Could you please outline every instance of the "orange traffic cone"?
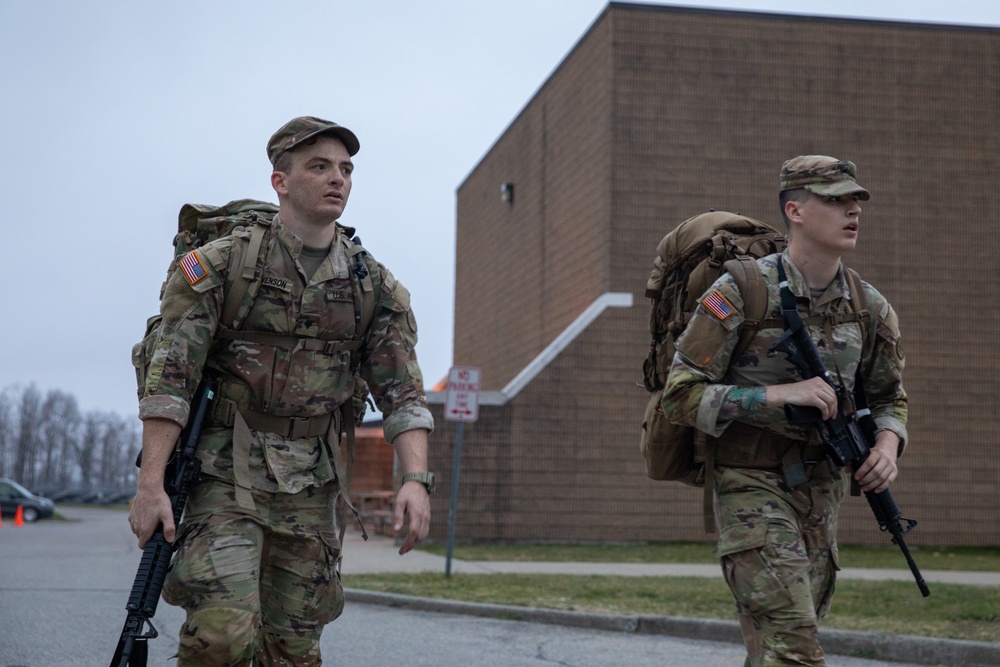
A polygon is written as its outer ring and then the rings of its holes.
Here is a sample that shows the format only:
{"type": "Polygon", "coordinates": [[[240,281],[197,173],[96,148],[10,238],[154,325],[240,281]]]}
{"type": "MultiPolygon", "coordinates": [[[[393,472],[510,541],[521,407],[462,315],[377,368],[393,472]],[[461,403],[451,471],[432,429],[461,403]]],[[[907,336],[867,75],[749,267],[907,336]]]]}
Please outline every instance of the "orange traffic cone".
{"type": "Polygon", "coordinates": [[[18,505],[15,515],[14,522],[14,526],[24,526],[23,511],[23,506],[18,505]]]}

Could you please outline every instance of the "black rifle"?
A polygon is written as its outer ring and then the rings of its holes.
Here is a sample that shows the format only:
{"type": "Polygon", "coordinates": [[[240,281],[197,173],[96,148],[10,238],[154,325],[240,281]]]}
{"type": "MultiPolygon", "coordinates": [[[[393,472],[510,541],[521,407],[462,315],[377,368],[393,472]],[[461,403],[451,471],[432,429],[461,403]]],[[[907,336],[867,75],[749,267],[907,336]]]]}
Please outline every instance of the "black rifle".
{"type": "MultiPolygon", "coordinates": [[[[157,637],[158,633],[151,622],[156,610],[173,550],[173,545],[164,538],[162,524],[159,524],[144,548],[140,563],[126,607],[127,617],[110,667],[145,667],[148,656],[148,640],[157,637]]],[[[164,475],[164,487],[171,501],[175,526],[179,525],[189,493],[200,475],[200,461],[195,454],[203,426],[216,393],[215,381],[206,377],[199,386],[188,422],[182,432],[164,475]]],[[[136,464],[141,463],[141,455],[136,464]]]]}
{"type": "MultiPolygon", "coordinates": [[[[854,471],[866,460],[875,441],[876,426],[868,408],[864,390],[859,377],[856,381],[854,410],[845,413],[845,405],[850,405],[850,398],[842,386],[835,383],[820,356],[818,350],[797,310],[794,296],[788,287],[787,280],[783,267],[779,261],[779,278],[781,286],[781,308],[786,327],[784,335],[770,347],[785,353],[804,378],[820,377],[832,387],[838,396],[838,414],[831,419],[823,420],[817,408],[785,404],[784,409],[790,423],[811,423],[817,426],[826,446],[828,459],[840,467],[851,465],[854,471]]],[[[923,596],[929,596],[930,592],[904,540],[905,536],[918,522],[903,517],[888,489],[878,493],[866,491],[865,496],[881,529],[890,533],[892,542],[900,548],[923,596]]]]}

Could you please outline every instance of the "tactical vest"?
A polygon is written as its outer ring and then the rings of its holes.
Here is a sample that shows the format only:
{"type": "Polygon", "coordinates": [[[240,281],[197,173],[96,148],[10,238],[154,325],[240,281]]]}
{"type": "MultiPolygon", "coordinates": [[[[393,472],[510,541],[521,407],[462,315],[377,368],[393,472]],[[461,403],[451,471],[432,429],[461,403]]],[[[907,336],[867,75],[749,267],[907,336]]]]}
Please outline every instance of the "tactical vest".
{"type": "MultiPolygon", "coordinates": [[[[789,485],[793,487],[809,479],[805,466],[811,469],[811,474],[821,478],[828,473],[819,464],[825,462],[824,445],[820,442],[795,440],[772,431],[733,421],[719,437],[705,436],[704,453],[705,470],[703,503],[705,530],[711,533],[714,527],[713,497],[715,465],[766,470],[782,473],[789,485]]],[[[865,347],[870,348],[869,335],[875,330],[870,325],[871,315],[867,307],[860,275],[852,269],[844,266],[846,280],[851,297],[851,313],[816,315],[801,319],[806,326],[820,325],[832,348],[832,327],[856,321],[860,327],[865,347]]],[[[745,299],[744,310],[748,313],[766,313],[767,289],[754,260],[746,260],[741,267],[727,266],[728,271],[739,276],[738,284],[745,285],[748,278],[751,288],[741,292],[745,299]]],[[[766,329],[785,328],[785,321],[780,318],[745,319],[741,336],[744,351],[755,333],[766,329]]]]}
{"type": "MultiPolygon", "coordinates": [[[[360,351],[376,310],[382,284],[379,267],[353,235],[353,230],[338,225],[337,243],[342,245],[350,267],[349,273],[354,307],[354,331],[348,338],[329,340],[306,336],[277,334],[242,330],[264,280],[264,266],[270,244],[277,243],[271,226],[278,209],[271,204],[249,200],[238,200],[221,207],[188,204],[181,208],[178,233],[174,240],[175,255],[168,272],[168,280],[182,258],[195,249],[217,269],[227,268],[219,326],[214,346],[231,341],[245,341],[254,345],[289,350],[307,350],[322,354],[350,353],[349,371],[355,382],[354,396],[328,413],[307,417],[285,417],[254,410],[247,399],[248,391],[237,389],[234,376],[225,375],[220,378],[220,387],[211,419],[212,423],[233,429],[233,463],[237,502],[244,507],[254,507],[250,489],[249,452],[253,437],[251,430],[273,433],[291,439],[325,435],[328,455],[340,484],[340,495],[345,505],[358,515],[350,501],[349,488],[354,456],[354,426],[364,416],[368,387],[357,374],[361,361],[360,351]],[[227,260],[209,240],[230,236],[232,246],[227,260]],[[339,445],[342,432],[345,436],[347,459],[345,463],[339,445]]],[[[147,370],[162,321],[160,314],[149,319],[144,339],[134,346],[132,354],[141,399],[146,382],[147,370]]]]}
{"type": "MultiPolygon", "coordinates": [[[[238,379],[228,375],[220,377],[219,395],[213,415],[213,422],[233,429],[233,460],[237,502],[244,507],[254,506],[250,490],[249,454],[254,431],[273,433],[288,439],[323,436],[338,480],[344,504],[358,517],[348,495],[354,460],[354,427],[363,408],[368,386],[357,375],[365,336],[374,317],[381,285],[379,267],[361,245],[350,237],[351,230],[340,227],[336,242],[341,245],[348,260],[354,307],[354,331],[352,337],[340,339],[323,339],[309,336],[250,331],[244,327],[265,276],[264,268],[269,246],[275,242],[270,220],[256,219],[245,229],[234,229],[217,340],[242,342],[289,351],[307,351],[325,355],[336,355],[345,351],[350,353],[350,373],[357,385],[353,399],[341,404],[339,410],[309,417],[284,417],[253,409],[246,400],[247,392],[236,387],[238,379]],[[340,436],[345,435],[347,460],[341,455],[340,436]]],[[[208,261],[224,261],[209,254],[215,249],[210,245],[204,248],[208,261]]]]}

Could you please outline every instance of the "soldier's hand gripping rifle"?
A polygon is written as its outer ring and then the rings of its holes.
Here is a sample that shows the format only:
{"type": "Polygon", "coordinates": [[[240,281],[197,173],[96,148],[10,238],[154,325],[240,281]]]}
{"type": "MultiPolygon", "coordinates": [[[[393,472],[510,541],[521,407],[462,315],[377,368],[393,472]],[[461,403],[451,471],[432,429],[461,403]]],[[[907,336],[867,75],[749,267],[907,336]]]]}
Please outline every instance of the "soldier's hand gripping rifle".
{"type": "MultiPolygon", "coordinates": [[[[868,408],[860,378],[855,393],[856,410],[845,411],[845,407],[852,404],[843,387],[835,383],[819,354],[818,350],[797,310],[794,296],[788,286],[783,266],[779,263],[782,311],[786,327],[785,334],[770,347],[787,354],[789,360],[801,373],[804,378],[820,377],[832,387],[838,396],[838,413],[831,419],[823,420],[817,408],[785,404],[784,409],[790,423],[811,423],[816,425],[824,441],[829,459],[839,467],[850,465],[855,471],[868,457],[876,435],[876,426],[868,408]]],[[[903,517],[888,489],[878,493],[866,491],[865,496],[881,529],[890,533],[892,542],[900,548],[923,596],[929,596],[930,592],[903,538],[917,524],[915,520],[903,517]]]]}
{"type": "MultiPolygon", "coordinates": [[[[165,539],[161,523],[144,547],[139,566],[126,607],[127,617],[110,667],[145,667],[148,656],[148,640],[157,637],[158,633],[151,622],[156,610],[174,546],[165,539]]],[[[189,493],[197,480],[200,472],[200,462],[195,453],[203,426],[216,395],[215,381],[205,377],[197,390],[188,422],[181,434],[164,475],[164,485],[171,502],[175,526],[180,524],[189,493]]]]}

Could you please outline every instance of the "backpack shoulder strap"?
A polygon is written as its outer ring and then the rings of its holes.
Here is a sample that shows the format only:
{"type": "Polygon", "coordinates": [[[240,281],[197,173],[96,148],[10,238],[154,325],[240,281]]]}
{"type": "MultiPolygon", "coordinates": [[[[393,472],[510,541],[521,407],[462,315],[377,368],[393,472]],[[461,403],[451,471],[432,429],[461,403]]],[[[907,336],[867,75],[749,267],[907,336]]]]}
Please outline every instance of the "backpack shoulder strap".
{"type": "Polygon", "coordinates": [[[378,303],[381,287],[381,275],[378,265],[362,245],[359,237],[349,238],[348,233],[343,233],[342,237],[351,267],[351,273],[356,279],[352,282],[355,286],[357,301],[356,338],[363,338],[373,320],[378,303]]]}
{"type": "MultiPolygon", "coordinates": [[[[358,375],[361,362],[360,348],[373,320],[378,303],[382,284],[380,269],[378,265],[362,245],[359,236],[350,237],[353,230],[341,227],[341,236],[348,258],[355,291],[355,336],[359,347],[352,350],[350,367],[355,376],[355,382],[364,384],[362,391],[367,396],[367,387],[358,375]]],[[[367,541],[367,534],[359,513],[349,498],[355,460],[355,432],[357,421],[354,403],[354,397],[340,405],[342,430],[346,454],[346,463],[338,446],[333,447],[335,468],[341,481],[341,490],[337,506],[340,529],[339,536],[342,544],[347,522],[342,520],[345,506],[352,511],[361,528],[363,537],[367,541]]],[[[341,435],[331,433],[328,437],[332,443],[341,435]]]]}
{"type": "MultiPolygon", "coordinates": [[[[758,331],[764,328],[785,326],[782,320],[764,320],[767,313],[767,287],[754,258],[747,256],[740,256],[725,262],[725,268],[733,277],[744,300],[744,314],[745,318],[737,344],[732,357],[737,358],[743,354],[758,331]]],[[[857,321],[862,330],[862,336],[865,341],[869,330],[870,316],[865,299],[861,278],[855,270],[845,266],[845,274],[851,296],[852,315],[848,319],[857,321]]],[[[828,317],[808,318],[804,321],[808,324],[825,321],[828,317]]]]}
{"type": "Polygon", "coordinates": [[[855,270],[845,266],[845,274],[849,290],[851,294],[852,310],[857,314],[859,326],[861,327],[863,340],[867,341],[867,335],[870,328],[870,321],[871,317],[870,312],[867,307],[862,281],[859,274],[855,270]]]}
{"type": "Polygon", "coordinates": [[[265,234],[271,225],[269,221],[258,218],[250,226],[250,235],[248,243],[234,242],[231,252],[229,275],[225,292],[221,318],[222,325],[230,329],[238,329],[237,316],[246,296],[253,286],[255,296],[256,290],[260,283],[260,279],[257,275],[256,269],[265,234]]]}
{"type": "Polygon", "coordinates": [[[763,319],[767,312],[767,304],[768,298],[766,285],[755,259],[749,256],[738,256],[725,263],[724,268],[733,276],[744,302],[744,320],[736,347],[734,349],[733,358],[739,358],[745,352],[753,338],[760,329],[763,319]]]}

